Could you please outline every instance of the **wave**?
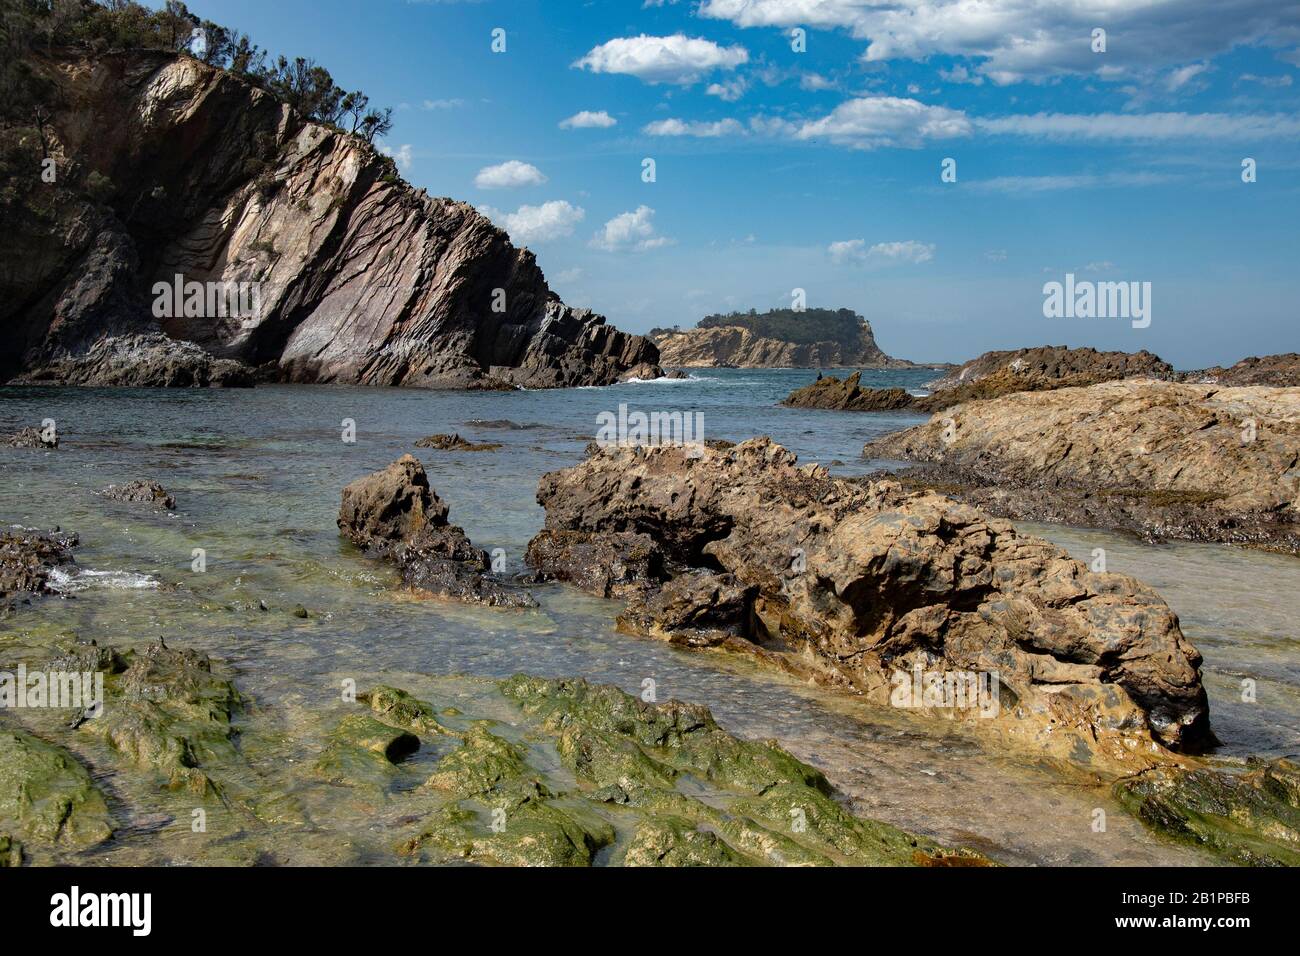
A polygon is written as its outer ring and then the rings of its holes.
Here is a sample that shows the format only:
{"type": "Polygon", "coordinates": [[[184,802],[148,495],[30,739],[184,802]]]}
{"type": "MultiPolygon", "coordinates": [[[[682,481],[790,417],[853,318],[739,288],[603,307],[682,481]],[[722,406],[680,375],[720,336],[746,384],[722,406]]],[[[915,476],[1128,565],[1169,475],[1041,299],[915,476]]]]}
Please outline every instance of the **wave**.
{"type": "Polygon", "coordinates": [[[71,571],[55,567],[49,572],[49,584],[52,590],[62,593],[73,593],[93,588],[103,588],[127,590],[146,589],[158,589],[161,585],[160,580],[148,574],[128,571],[111,571],[87,569],[75,569],[71,571]]]}

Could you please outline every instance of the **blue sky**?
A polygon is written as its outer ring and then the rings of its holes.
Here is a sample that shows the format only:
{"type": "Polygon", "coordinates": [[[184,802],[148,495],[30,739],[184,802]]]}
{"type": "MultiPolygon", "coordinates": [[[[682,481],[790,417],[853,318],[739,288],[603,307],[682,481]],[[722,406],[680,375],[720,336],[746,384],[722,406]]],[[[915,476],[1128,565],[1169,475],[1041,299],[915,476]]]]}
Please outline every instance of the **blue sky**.
{"type": "Polygon", "coordinates": [[[340,82],[396,109],[388,142],[410,183],[478,205],[535,253],[551,284],[570,304],[590,306],[627,331],[693,323],[710,312],[789,305],[793,289],[805,289],[809,306],[850,307],[869,318],[885,351],[914,360],[963,360],[988,349],[1050,344],[1153,351],[1182,368],[1300,348],[1300,7],[1274,0],[852,0],[311,0],[191,0],[191,10],[244,32],[275,53],[312,56],[340,82]],[[1150,282],[1152,322],[1140,330],[1124,319],[1045,319],[1043,285],[1069,272],[1081,280],[1150,282]],[[1242,183],[1242,160],[1256,160],[1257,181],[1242,183]],[[947,158],[956,160],[956,182],[940,181],[947,158]],[[505,30],[505,53],[491,51],[495,29],[505,30]],[[655,182],[641,178],[645,158],[655,159],[655,182]],[[795,28],[806,30],[806,50],[796,52],[795,28]],[[1096,28],[1105,29],[1105,51],[1094,51],[1096,28]]]}

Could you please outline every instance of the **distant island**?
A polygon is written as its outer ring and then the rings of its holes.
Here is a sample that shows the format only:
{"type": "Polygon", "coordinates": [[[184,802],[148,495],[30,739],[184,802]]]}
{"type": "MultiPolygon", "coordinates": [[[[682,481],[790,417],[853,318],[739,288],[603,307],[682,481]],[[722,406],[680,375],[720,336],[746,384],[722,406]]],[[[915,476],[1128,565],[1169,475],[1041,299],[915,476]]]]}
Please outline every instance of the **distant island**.
{"type": "Polygon", "coordinates": [[[679,367],[735,367],[758,368],[791,367],[823,368],[852,367],[884,369],[918,367],[915,363],[887,355],[878,347],[868,320],[849,309],[795,309],[785,308],[759,313],[755,310],[705,316],[693,329],[665,328],[651,329],[649,336],[659,348],[661,365],[679,367]]]}

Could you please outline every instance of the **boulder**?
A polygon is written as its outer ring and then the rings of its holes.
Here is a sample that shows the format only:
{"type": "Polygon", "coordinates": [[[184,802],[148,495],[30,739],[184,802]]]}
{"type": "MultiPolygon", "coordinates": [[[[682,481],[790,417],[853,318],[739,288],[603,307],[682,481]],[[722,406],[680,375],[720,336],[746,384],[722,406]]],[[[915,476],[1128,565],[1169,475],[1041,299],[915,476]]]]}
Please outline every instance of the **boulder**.
{"type": "Polygon", "coordinates": [[[76,535],[57,531],[48,533],[22,529],[0,530],[0,604],[22,594],[48,594],[52,589],[50,582],[51,573],[54,569],[73,564],[72,549],[79,542],[76,535]]]}
{"type": "Polygon", "coordinates": [[[420,592],[467,602],[504,607],[531,607],[537,604],[528,592],[509,586],[489,575],[490,563],[487,553],[475,547],[460,527],[448,524],[448,507],[430,487],[422,463],[407,454],[390,466],[344,487],[337,524],[344,535],[365,552],[395,562],[408,586],[420,592]]]}
{"type": "Polygon", "coordinates": [[[830,376],[820,376],[813,383],[793,391],[780,403],[791,407],[854,411],[886,411],[911,409],[916,399],[903,388],[874,389],[861,387],[860,382],[860,372],[855,372],[843,380],[830,376]]]}
{"type": "Polygon", "coordinates": [[[765,437],[691,459],[681,447],[597,449],[579,466],[543,476],[537,498],[546,510],[546,535],[565,533],[599,541],[607,536],[645,534],[658,542],[675,586],[634,600],[624,621],[665,637],[681,630],[683,644],[713,643],[709,632],[734,640],[741,633],[759,656],[778,659],[785,668],[864,695],[876,702],[980,721],[1012,742],[1069,760],[1099,766],[1139,767],[1167,758],[1170,750],[1194,751],[1212,743],[1198,651],[1183,638],[1176,616],[1152,589],[1127,576],[1091,572],[1053,544],[1017,533],[1010,524],[933,493],[908,494],[895,481],[866,484],[833,478],[820,466],[799,466],[794,455],[765,437]],[[931,694],[974,676],[995,706],[964,707],[960,699],[931,694]]]}
{"type": "Polygon", "coordinates": [[[175,510],[176,504],[174,496],[168,493],[157,481],[139,479],[120,485],[110,485],[100,492],[101,496],[119,502],[148,504],[170,511],[175,510]]]}

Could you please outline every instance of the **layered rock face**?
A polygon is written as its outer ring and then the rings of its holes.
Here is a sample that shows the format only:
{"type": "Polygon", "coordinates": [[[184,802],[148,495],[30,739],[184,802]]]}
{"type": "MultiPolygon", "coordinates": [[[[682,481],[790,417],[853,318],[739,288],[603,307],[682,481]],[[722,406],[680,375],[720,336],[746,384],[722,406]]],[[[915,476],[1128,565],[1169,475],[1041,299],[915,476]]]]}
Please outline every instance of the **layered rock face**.
{"type": "Polygon", "coordinates": [[[833,341],[800,344],[756,335],[746,328],[735,326],[700,328],[664,334],[656,340],[662,365],[672,367],[754,367],[767,368],[790,367],[822,368],[848,366],[879,368],[912,368],[912,362],[890,357],[877,347],[869,322],[862,318],[859,341],[850,348],[833,341]]]}
{"type": "Polygon", "coordinates": [[[623,625],[688,645],[745,649],[798,673],[851,689],[878,703],[920,708],[947,716],[990,718],[980,722],[1022,747],[1098,767],[1140,767],[1162,758],[1166,747],[1191,751],[1211,741],[1198,652],[1183,638],[1176,616],[1155,592],[1128,576],[1091,572],[1049,542],[1019,534],[1007,523],[933,493],[907,494],[894,482],[863,484],[836,479],[818,466],[799,467],[794,454],[764,438],[693,458],[681,447],[597,449],[579,466],[543,476],[537,496],[547,513],[542,540],[567,544],[529,549],[544,573],[610,593],[609,581],[583,563],[609,557],[577,546],[581,541],[655,546],[658,560],[643,559],[619,590],[632,596],[623,625]],[[927,693],[974,675],[996,696],[995,706],[970,707],[927,693]]]}
{"type": "Polygon", "coordinates": [[[412,456],[406,455],[383,470],[354,482],[343,489],[338,525],[343,534],[364,551],[396,563],[407,586],[432,595],[492,606],[518,607],[535,606],[535,602],[527,592],[507,586],[488,575],[490,564],[487,554],[474,546],[460,527],[448,524],[448,507],[431,488],[422,464],[412,456]]]}
{"type": "Polygon", "coordinates": [[[0,379],[100,385],[246,384],[251,367],[282,381],[467,388],[553,387],[612,383],[635,368],[642,377],[657,370],[658,351],[646,338],[621,333],[590,311],[570,309],[550,290],[531,252],[512,246],[507,235],[465,203],[430,197],[402,182],[393,163],[360,139],[303,119],[284,104],[239,78],[184,56],[132,51],[86,59],[34,58],[30,67],[58,91],[48,132],[59,175],[55,183],[42,183],[38,158],[0,238],[0,256],[9,266],[0,277],[0,323],[9,341],[0,363],[0,379]],[[189,295],[187,283],[204,283],[203,306],[189,295]],[[158,283],[174,286],[181,275],[183,296],[168,295],[158,283]]]}
{"type": "Polygon", "coordinates": [[[910,484],[937,487],[1007,517],[1132,529],[1154,536],[1255,544],[1300,554],[1300,388],[1224,388],[1130,379],[1087,387],[1024,393],[954,406],[936,414],[928,423],[869,443],[863,450],[868,457],[931,463],[902,476],[910,484]]]}
{"type": "Polygon", "coordinates": [[[1259,357],[1248,357],[1228,368],[1216,367],[1196,372],[1185,373],[1185,380],[1190,382],[1231,386],[1266,385],[1284,387],[1300,387],[1300,353],[1284,353],[1259,357]]]}

